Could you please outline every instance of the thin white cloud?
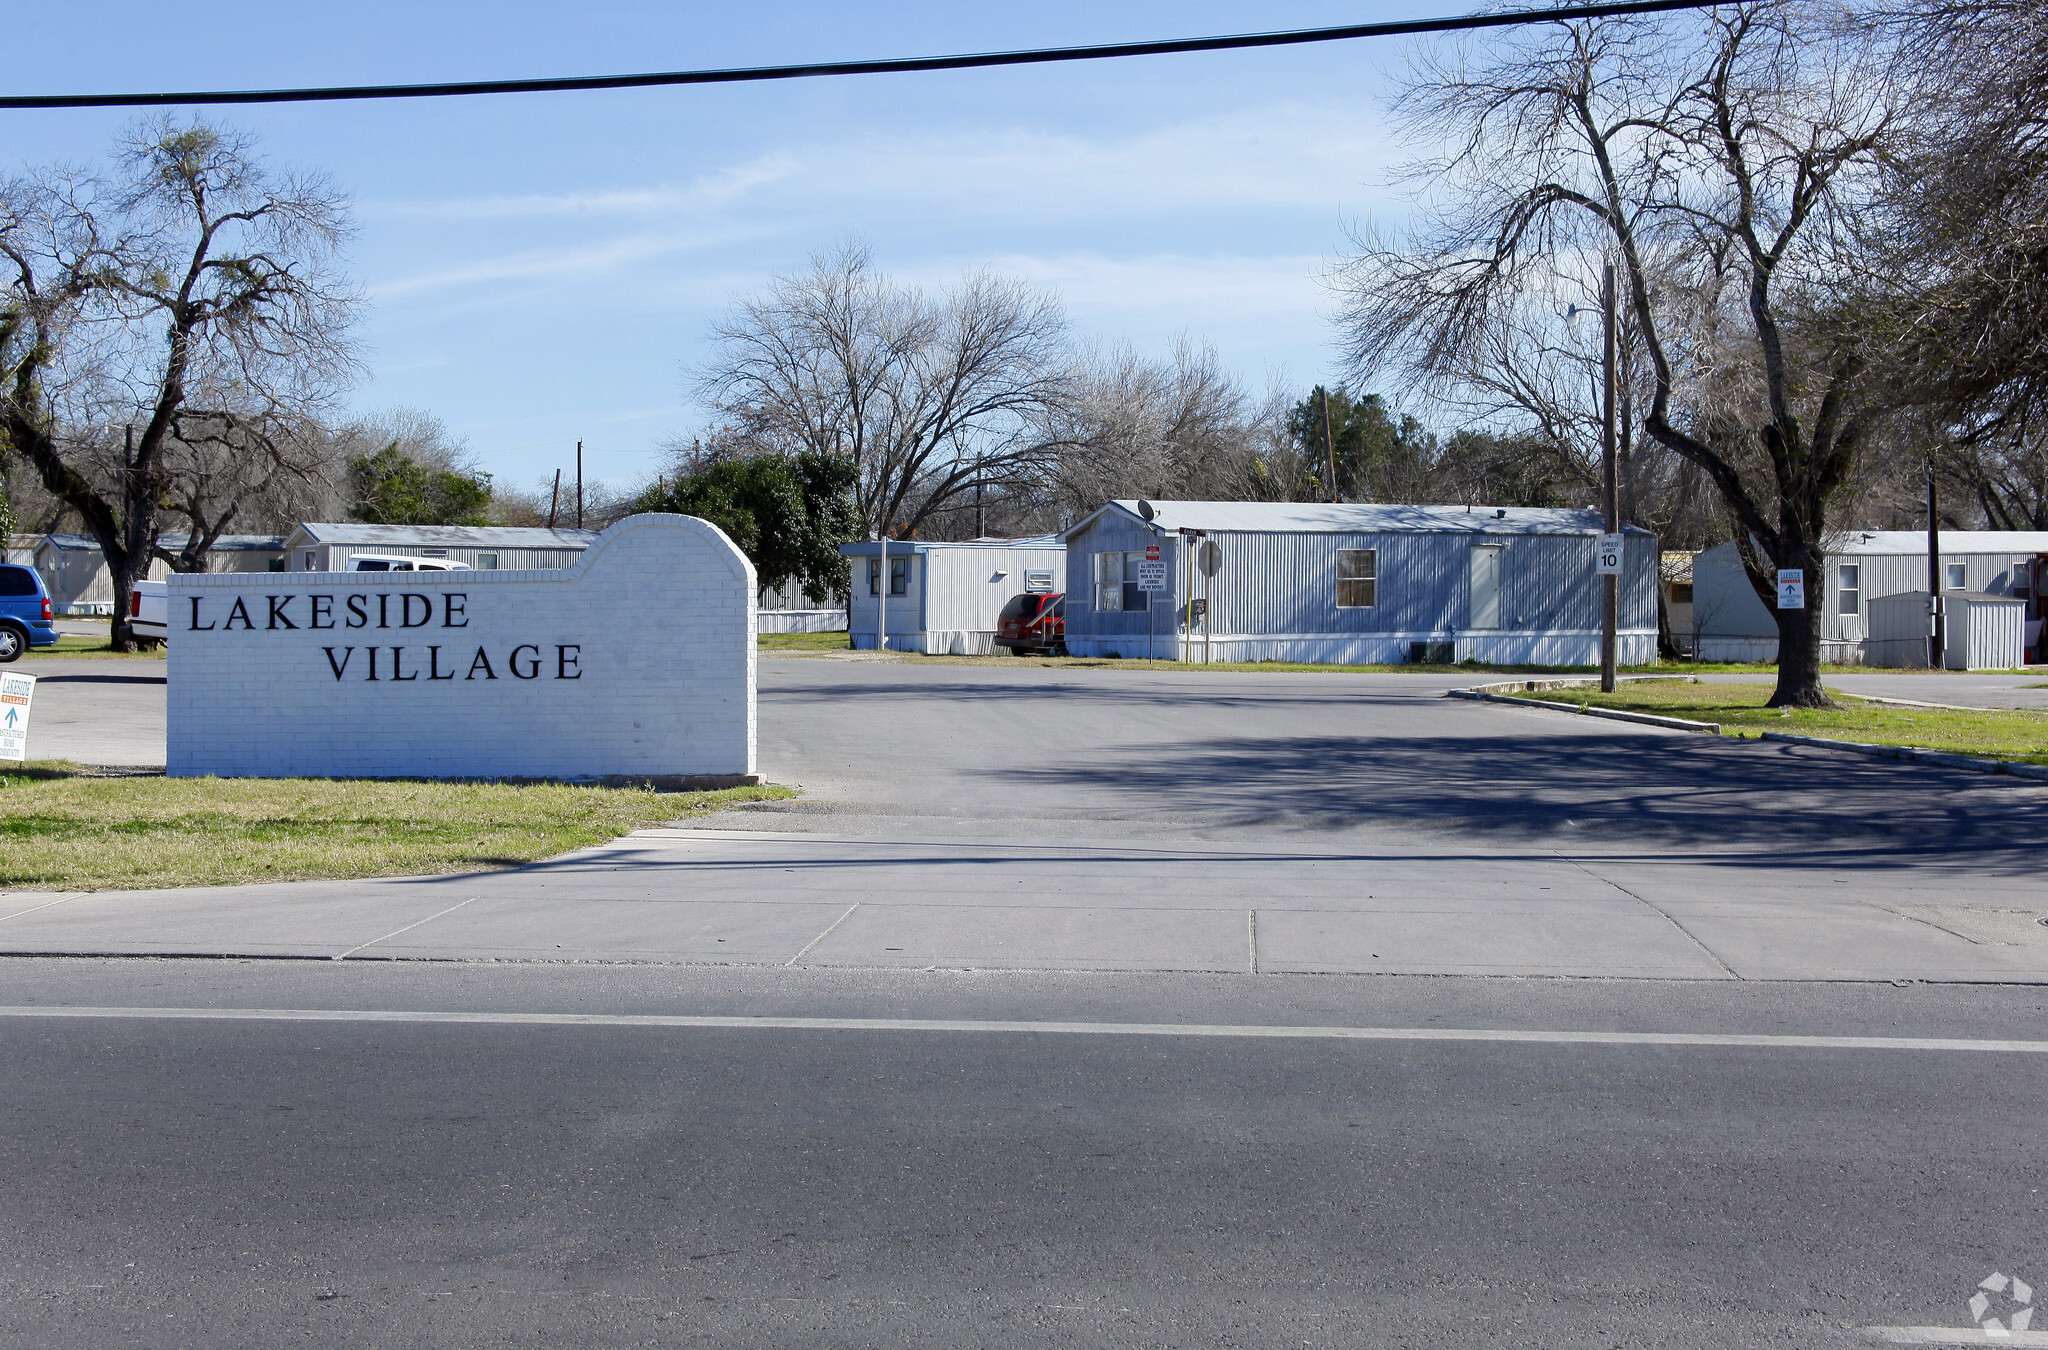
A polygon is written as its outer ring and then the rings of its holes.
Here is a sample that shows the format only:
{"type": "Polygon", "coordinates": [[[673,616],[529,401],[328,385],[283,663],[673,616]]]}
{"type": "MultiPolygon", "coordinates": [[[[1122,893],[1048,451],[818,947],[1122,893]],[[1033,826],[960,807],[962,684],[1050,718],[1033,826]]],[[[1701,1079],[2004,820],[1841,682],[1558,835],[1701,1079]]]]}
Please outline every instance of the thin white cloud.
{"type": "Polygon", "coordinates": [[[685,185],[581,193],[531,194],[412,202],[384,200],[361,203],[359,212],[369,219],[508,220],[554,217],[635,216],[661,217],[703,215],[743,199],[753,191],[799,171],[798,159],[778,152],[744,164],[725,167],[685,185]]]}
{"type": "Polygon", "coordinates": [[[1022,129],[968,129],[940,134],[876,135],[782,147],[678,185],[433,201],[364,203],[365,217],[491,220],[573,217],[703,218],[785,213],[800,203],[857,216],[942,208],[950,219],[1025,216],[1037,220],[1136,215],[1187,209],[1355,208],[1386,196],[1380,185],[1391,162],[1389,140],[1377,114],[1355,103],[1289,103],[1166,125],[1130,135],[1100,137],[1022,129]]]}

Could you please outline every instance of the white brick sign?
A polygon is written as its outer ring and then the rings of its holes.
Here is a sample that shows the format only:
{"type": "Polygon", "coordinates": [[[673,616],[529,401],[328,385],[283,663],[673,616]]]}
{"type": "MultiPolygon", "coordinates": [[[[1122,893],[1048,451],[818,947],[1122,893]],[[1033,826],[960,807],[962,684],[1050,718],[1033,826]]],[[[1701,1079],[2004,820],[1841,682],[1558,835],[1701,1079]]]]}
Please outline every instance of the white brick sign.
{"type": "Polygon", "coordinates": [[[648,514],[629,517],[601,533],[574,567],[563,570],[175,575],[169,579],[167,769],[171,776],[600,777],[734,777],[755,772],[755,572],[743,553],[716,526],[689,516],[648,514]]]}

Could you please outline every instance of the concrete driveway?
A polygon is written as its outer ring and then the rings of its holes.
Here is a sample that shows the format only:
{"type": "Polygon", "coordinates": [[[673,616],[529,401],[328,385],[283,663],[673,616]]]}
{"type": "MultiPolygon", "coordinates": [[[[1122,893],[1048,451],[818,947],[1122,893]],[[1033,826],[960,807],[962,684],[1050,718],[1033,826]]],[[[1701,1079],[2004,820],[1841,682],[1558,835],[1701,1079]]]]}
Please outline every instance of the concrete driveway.
{"type": "MultiPolygon", "coordinates": [[[[1709,738],[1442,698],[1459,677],[1147,672],[762,659],[760,764],[771,780],[802,785],[806,795],[624,839],[541,865],[485,875],[81,896],[12,894],[0,914],[0,950],[993,969],[1610,976],[1639,978],[2040,980],[2048,976],[2041,847],[2048,842],[2048,789],[2010,779],[1772,744],[1709,738]]],[[[65,708],[95,698],[139,716],[162,686],[89,683],[96,673],[134,681],[133,662],[96,665],[37,713],[79,735],[65,708]]],[[[139,740],[108,737],[74,757],[102,763],[139,740]]]]}

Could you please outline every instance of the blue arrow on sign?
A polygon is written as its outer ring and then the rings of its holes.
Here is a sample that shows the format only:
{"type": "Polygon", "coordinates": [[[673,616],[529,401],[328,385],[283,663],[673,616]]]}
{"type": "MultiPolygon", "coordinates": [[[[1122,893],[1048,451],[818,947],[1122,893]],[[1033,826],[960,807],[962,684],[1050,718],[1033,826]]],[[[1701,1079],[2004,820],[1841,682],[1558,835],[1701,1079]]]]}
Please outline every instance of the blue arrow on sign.
{"type": "Polygon", "coordinates": [[[10,729],[15,726],[18,720],[18,710],[9,707],[5,720],[5,725],[10,729]]]}

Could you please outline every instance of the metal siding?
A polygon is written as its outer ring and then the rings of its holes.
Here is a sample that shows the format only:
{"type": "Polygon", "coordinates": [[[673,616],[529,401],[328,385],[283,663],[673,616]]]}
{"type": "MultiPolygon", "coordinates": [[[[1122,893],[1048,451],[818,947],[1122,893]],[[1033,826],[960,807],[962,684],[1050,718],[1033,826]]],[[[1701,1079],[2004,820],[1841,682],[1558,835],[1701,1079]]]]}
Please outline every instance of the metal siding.
{"type": "MultiPolygon", "coordinates": [[[[1219,640],[1308,634],[1326,645],[1345,635],[1447,634],[1466,632],[1470,550],[1475,543],[1503,544],[1501,629],[1487,631],[1531,650],[1549,650],[1533,640],[1551,632],[1575,653],[1583,646],[1583,634],[1600,626],[1600,590],[1593,566],[1597,537],[1587,535],[1455,533],[1340,534],[1219,532],[1212,535],[1224,548],[1224,567],[1211,584],[1211,634],[1219,640]],[[1368,609],[1338,609],[1335,594],[1336,551],[1353,548],[1376,549],[1376,605],[1368,609]]],[[[1092,610],[1093,555],[1105,551],[1139,551],[1149,542],[1162,542],[1173,586],[1171,619],[1161,614],[1160,633],[1178,633],[1185,599],[1183,567],[1175,538],[1162,540],[1110,512],[1070,536],[1069,643],[1144,636],[1144,612],[1097,614],[1092,610]]],[[[1625,549],[1621,628],[1655,630],[1657,540],[1632,532],[1625,549]]],[[[1195,595],[1202,595],[1202,580],[1197,574],[1195,595]]]]}
{"type": "MultiPolygon", "coordinates": [[[[1897,552],[1890,549],[1915,537],[1911,532],[1887,532],[1879,542],[1887,551],[1870,551],[1874,542],[1852,542],[1844,551],[1828,556],[1820,586],[1809,579],[1809,602],[1822,604],[1822,650],[1825,660],[1895,664],[1911,655],[1891,648],[1906,640],[1872,610],[1873,602],[1900,594],[1927,594],[1927,555],[1923,552],[1897,552]],[[1840,564],[1853,562],[1861,567],[1859,613],[1840,614],[1840,564]]],[[[1757,597],[1741,567],[1732,542],[1699,553],[1695,561],[1695,615],[1704,641],[1725,659],[1776,659],[1777,630],[1773,612],[1757,597]]],[[[2025,541],[2044,536],[1958,531],[1942,535],[1964,546],[1960,549],[1944,547],[1941,557],[1944,584],[1947,564],[1961,562],[1966,568],[1965,590],[1993,594],[2010,593],[2012,561],[2026,554],[2025,541]]]]}

